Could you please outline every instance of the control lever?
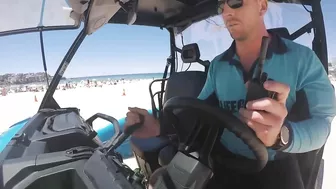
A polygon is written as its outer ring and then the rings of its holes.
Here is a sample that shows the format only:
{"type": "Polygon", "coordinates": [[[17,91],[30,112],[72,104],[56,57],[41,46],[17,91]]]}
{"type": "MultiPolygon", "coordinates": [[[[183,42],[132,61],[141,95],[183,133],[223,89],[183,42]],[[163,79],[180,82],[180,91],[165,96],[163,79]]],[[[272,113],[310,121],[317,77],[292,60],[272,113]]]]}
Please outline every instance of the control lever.
{"type": "Polygon", "coordinates": [[[276,98],[276,94],[275,92],[267,91],[264,87],[263,85],[265,81],[270,80],[267,73],[263,72],[263,68],[267,53],[268,45],[270,40],[269,37],[264,36],[262,39],[261,49],[259,58],[258,60],[257,69],[254,76],[253,76],[252,80],[249,81],[248,86],[246,98],[246,102],[255,100],[267,97],[274,99],[276,98]]]}
{"type": "Polygon", "coordinates": [[[107,154],[111,151],[113,151],[121,145],[127,138],[144,124],[144,116],[140,114],[139,113],[140,122],[130,126],[125,129],[124,129],[123,133],[118,136],[111,144],[105,146],[104,149],[108,149],[105,154],[107,154]]]}

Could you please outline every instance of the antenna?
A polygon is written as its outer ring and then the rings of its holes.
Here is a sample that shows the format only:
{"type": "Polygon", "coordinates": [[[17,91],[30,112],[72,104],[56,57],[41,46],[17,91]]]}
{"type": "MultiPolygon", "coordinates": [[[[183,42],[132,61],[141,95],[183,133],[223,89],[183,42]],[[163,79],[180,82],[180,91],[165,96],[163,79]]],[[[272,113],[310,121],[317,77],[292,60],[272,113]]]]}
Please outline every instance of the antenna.
{"type": "Polygon", "coordinates": [[[269,37],[263,36],[262,40],[260,53],[258,61],[259,61],[257,65],[257,68],[255,76],[258,77],[259,77],[260,81],[262,78],[263,68],[267,53],[268,47],[268,46],[270,39],[269,37]]]}

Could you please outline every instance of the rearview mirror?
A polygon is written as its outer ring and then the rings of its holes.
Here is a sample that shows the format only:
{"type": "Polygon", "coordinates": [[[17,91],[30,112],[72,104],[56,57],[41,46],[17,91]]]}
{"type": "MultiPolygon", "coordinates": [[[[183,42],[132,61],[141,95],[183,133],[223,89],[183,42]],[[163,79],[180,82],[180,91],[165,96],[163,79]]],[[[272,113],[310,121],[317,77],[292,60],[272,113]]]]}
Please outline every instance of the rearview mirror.
{"type": "Polygon", "coordinates": [[[132,0],[129,2],[131,5],[131,7],[128,13],[128,15],[127,24],[130,25],[134,24],[137,18],[138,1],[139,0],[132,0]]]}
{"type": "Polygon", "coordinates": [[[23,1],[11,0],[0,0],[0,35],[4,35],[15,34],[30,31],[36,31],[52,29],[74,29],[78,28],[80,23],[78,19],[71,18],[71,14],[72,10],[68,4],[68,0],[28,0],[23,1]]]}
{"type": "Polygon", "coordinates": [[[183,62],[186,63],[198,62],[200,58],[200,53],[199,48],[197,44],[198,43],[193,43],[191,44],[190,44],[183,46],[181,54],[181,57],[183,62]]]}

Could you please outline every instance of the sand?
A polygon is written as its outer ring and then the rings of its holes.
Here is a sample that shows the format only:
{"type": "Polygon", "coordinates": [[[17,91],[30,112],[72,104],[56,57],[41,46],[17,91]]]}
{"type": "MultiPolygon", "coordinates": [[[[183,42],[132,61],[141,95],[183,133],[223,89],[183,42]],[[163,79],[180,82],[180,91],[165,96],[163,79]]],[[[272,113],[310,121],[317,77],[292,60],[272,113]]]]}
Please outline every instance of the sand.
{"type": "MultiPolygon", "coordinates": [[[[135,82],[116,85],[106,85],[101,88],[82,88],[63,90],[57,90],[54,95],[55,99],[61,107],[76,107],[80,109],[83,118],[88,118],[98,112],[110,115],[118,119],[125,117],[128,107],[141,107],[149,110],[151,107],[149,91],[149,84],[152,80],[143,80],[141,81],[133,81],[135,82]],[[126,96],[122,96],[123,92],[123,89],[125,89],[126,96]]],[[[7,129],[11,125],[26,118],[34,115],[37,111],[45,93],[43,92],[26,92],[24,93],[18,93],[10,94],[4,97],[0,95],[0,133],[7,129]],[[36,95],[37,102],[35,102],[35,97],[36,95]]],[[[96,129],[106,126],[106,122],[96,121],[93,126],[96,129]]],[[[153,86],[153,91],[159,91],[160,86],[157,82],[153,86]]]]}
{"type": "MultiPolygon", "coordinates": [[[[81,111],[82,118],[87,118],[98,112],[107,114],[119,119],[125,116],[128,107],[141,107],[149,110],[151,107],[149,91],[149,82],[152,80],[143,80],[141,81],[135,81],[131,83],[117,85],[115,86],[104,86],[101,88],[84,88],[72,89],[64,91],[60,90],[55,93],[54,97],[61,107],[78,107],[81,111]],[[122,96],[123,90],[124,88],[127,96],[122,96]]],[[[27,92],[23,93],[10,94],[4,97],[0,96],[0,133],[4,131],[13,124],[28,117],[33,116],[37,110],[43,97],[44,93],[40,92],[40,93],[27,92]],[[35,102],[35,97],[36,95],[37,102],[35,102]]],[[[336,154],[333,150],[336,146],[336,132],[334,128],[336,124],[335,120],[332,125],[332,131],[326,146],[324,154],[325,165],[324,174],[323,189],[331,189],[335,188],[334,176],[336,173],[336,154]]],[[[124,161],[132,168],[138,167],[134,158],[131,158],[124,161]]],[[[108,123],[104,121],[98,120],[93,125],[95,129],[101,128],[108,123]]],[[[155,91],[159,90],[160,86],[158,84],[153,86],[155,91]]]]}

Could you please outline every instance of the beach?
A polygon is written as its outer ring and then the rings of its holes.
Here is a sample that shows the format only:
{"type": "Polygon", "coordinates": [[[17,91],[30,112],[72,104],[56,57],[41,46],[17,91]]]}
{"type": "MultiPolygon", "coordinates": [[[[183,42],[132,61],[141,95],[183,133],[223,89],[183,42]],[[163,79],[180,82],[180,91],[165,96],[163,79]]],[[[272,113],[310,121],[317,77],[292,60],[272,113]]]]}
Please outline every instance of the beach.
{"type": "MultiPolygon", "coordinates": [[[[149,92],[149,83],[154,79],[146,79],[123,83],[116,85],[104,85],[100,87],[86,88],[85,87],[81,88],[62,90],[57,90],[54,95],[55,99],[61,107],[75,107],[79,108],[83,118],[86,119],[98,112],[110,115],[118,119],[125,117],[128,107],[140,107],[146,109],[151,109],[151,104],[149,92]]],[[[32,116],[36,113],[43,97],[44,92],[24,92],[22,93],[13,93],[6,96],[0,96],[0,103],[1,107],[0,114],[1,121],[0,128],[0,133],[6,130],[10,126],[17,122],[32,116]]],[[[323,189],[331,189],[335,188],[334,176],[336,173],[336,154],[333,150],[336,146],[336,130],[334,129],[336,122],[334,121],[332,125],[332,130],[324,152],[324,162],[325,160],[324,174],[323,189]]],[[[94,122],[93,126],[96,130],[107,125],[106,121],[99,120],[94,122]]],[[[136,162],[134,158],[125,160],[126,164],[133,168],[137,167],[136,162]]],[[[160,87],[159,83],[153,85],[153,92],[159,91],[160,87]]]]}
{"type": "MultiPolygon", "coordinates": [[[[86,119],[98,112],[110,115],[118,119],[125,117],[128,107],[141,107],[147,109],[151,109],[151,102],[149,92],[149,83],[154,79],[148,79],[146,80],[137,80],[130,82],[121,83],[117,85],[104,85],[101,87],[93,87],[89,88],[85,87],[73,89],[61,90],[56,90],[54,97],[57,102],[62,108],[67,107],[76,107],[80,109],[81,116],[86,119]],[[125,89],[125,96],[122,95],[125,89]]],[[[5,96],[0,96],[1,114],[0,113],[1,120],[0,133],[7,129],[10,126],[22,120],[32,116],[36,113],[44,96],[45,92],[24,92],[22,93],[12,93],[5,96]]],[[[160,84],[156,82],[153,86],[154,93],[160,89],[160,84]]],[[[99,129],[107,124],[103,124],[94,122],[94,128],[99,129]]]]}

